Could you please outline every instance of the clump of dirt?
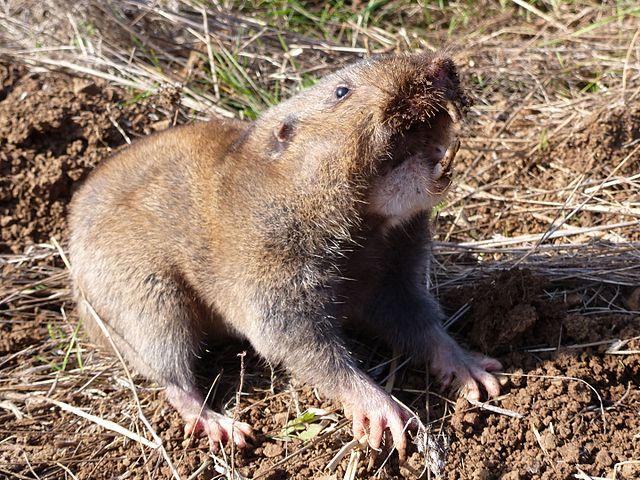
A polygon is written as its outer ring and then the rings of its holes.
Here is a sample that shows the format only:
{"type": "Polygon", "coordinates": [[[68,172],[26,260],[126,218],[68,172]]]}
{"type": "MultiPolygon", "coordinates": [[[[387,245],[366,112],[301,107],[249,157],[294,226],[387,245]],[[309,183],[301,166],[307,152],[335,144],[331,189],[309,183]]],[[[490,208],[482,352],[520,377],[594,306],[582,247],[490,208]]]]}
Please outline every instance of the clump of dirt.
{"type": "Polygon", "coordinates": [[[97,163],[130,138],[152,131],[154,123],[160,120],[156,109],[148,102],[125,101],[122,92],[102,82],[52,73],[29,73],[24,69],[8,63],[0,63],[0,131],[0,252],[22,251],[28,243],[47,242],[52,235],[60,239],[66,232],[66,207],[75,187],[97,163]]]}
{"type": "Polygon", "coordinates": [[[444,295],[443,302],[450,309],[454,311],[463,306],[465,302],[470,304],[469,325],[464,325],[469,344],[474,348],[490,355],[499,355],[535,341],[553,343],[553,338],[549,338],[549,324],[558,325],[566,309],[566,304],[561,301],[551,301],[543,298],[544,290],[550,286],[550,282],[546,279],[535,275],[528,270],[513,269],[498,272],[472,286],[463,286],[452,289],[444,295]]]}
{"type": "Polygon", "coordinates": [[[16,81],[16,77],[20,75],[20,67],[17,66],[11,63],[4,64],[0,62],[0,101],[4,100],[10,92],[12,87],[16,81]]]}

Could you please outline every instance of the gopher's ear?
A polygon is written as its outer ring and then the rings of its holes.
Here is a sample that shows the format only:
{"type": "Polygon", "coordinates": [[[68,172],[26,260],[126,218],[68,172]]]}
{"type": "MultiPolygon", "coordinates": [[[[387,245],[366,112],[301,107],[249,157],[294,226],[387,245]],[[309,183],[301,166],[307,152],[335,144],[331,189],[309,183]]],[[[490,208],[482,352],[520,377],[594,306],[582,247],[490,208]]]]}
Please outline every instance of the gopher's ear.
{"type": "Polygon", "coordinates": [[[285,144],[289,142],[293,137],[295,130],[297,119],[292,116],[288,116],[274,128],[273,132],[276,139],[280,144],[285,144]]]}

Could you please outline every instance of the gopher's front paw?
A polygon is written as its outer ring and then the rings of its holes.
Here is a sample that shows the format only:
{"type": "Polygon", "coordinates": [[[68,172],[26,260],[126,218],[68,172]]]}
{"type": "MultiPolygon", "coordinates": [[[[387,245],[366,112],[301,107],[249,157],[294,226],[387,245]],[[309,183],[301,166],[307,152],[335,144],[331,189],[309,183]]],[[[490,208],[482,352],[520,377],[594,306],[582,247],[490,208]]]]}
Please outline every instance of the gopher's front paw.
{"type": "Polygon", "coordinates": [[[502,369],[500,362],[492,358],[477,353],[469,352],[458,345],[454,340],[435,346],[430,363],[430,370],[437,377],[438,381],[444,389],[452,387],[468,400],[477,401],[481,398],[481,387],[486,391],[489,397],[494,397],[500,394],[500,383],[493,373],[502,369]]]}
{"type": "Polygon", "coordinates": [[[376,387],[372,387],[369,392],[352,396],[344,401],[345,412],[353,418],[353,437],[362,442],[366,441],[374,451],[380,451],[384,433],[387,428],[390,430],[395,448],[398,452],[401,462],[406,458],[406,430],[412,426],[411,415],[382,390],[376,387]]]}

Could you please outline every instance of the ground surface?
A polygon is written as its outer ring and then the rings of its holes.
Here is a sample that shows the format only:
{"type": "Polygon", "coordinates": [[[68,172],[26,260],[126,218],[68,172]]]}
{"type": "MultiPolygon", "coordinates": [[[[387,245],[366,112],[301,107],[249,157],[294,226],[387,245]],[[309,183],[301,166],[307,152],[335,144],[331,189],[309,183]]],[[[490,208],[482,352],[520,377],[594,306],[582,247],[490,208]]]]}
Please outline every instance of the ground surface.
{"type": "MultiPolygon", "coordinates": [[[[241,420],[251,422],[258,433],[256,447],[245,452],[228,452],[211,459],[204,439],[183,440],[181,421],[155,386],[135,376],[140,408],[162,441],[169,461],[161,454],[54,405],[47,398],[71,405],[151,439],[139,417],[126,373],[118,361],[79,338],[63,264],[49,237],[54,236],[64,245],[66,207],[75,187],[97,163],[131,139],[166,127],[177,119],[173,96],[164,91],[142,99],[100,80],[61,73],[36,72],[6,57],[0,63],[0,245],[2,276],[0,303],[0,478],[170,478],[172,464],[183,479],[204,465],[198,478],[216,478],[216,463],[223,459],[245,478],[344,479],[350,453],[332,473],[324,467],[350,439],[339,406],[318,399],[310,389],[293,383],[281,372],[273,372],[249,352],[241,370],[237,354],[249,348],[242,344],[213,347],[201,366],[204,389],[222,372],[212,404],[233,409],[241,420]],[[284,425],[312,406],[328,412],[320,422],[325,430],[307,442],[297,438],[282,439],[284,425]],[[243,395],[234,402],[239,378],[243,379],[243,395]]],[[[423,370],[400,366],[390,382],[389,352],[371,340],[352,336],[353,347],[373,376],[418,413],[447,452],[443,479],[499,479],[640,478],[640,304],[637,276],[625,283],[623,272],[637,271],[638,262],[580,279],[567,267],[545,276],[545,268],[474,269],[474,281],[445,282],[471,260],[460,253],[438,257],[439,294],[448,313],[464,312],[452,328],[470,346],[499,358],[508,374],[503,396],[491,403],[504,411],[487,411],[439,391],[423,370]]],[[[509,146],[508,139],[526,138],[532,125],[548,119],[532,111],[519,115],[518,105],[504,93],[502,110],[492,107],[492,125],[478,121],[483,109],[472,111],[468,133],[480,138],[498,128],[505,139],[490,155],[471,138],[464,143],[457,167],[461,177],[452,201],[440,212],[436,225],[437,240],[497,241],[487,230],[509,238],[547,232],[563,202],[569,211],[588,197],[571,194],[604,180],[632,178],[612,190],[560,228],[578,229],[575,242],[624,241],[637,256],[638,227],[589,230],[592,226],[629,222],[640,200],[637,180],[640,164],[634,150],[640,143],[640,102],[579,109],[562,128],[568,132],[529,152],[509,146]]],[[[406,464],[400,467],[393,456],[378,478],[416,478],[424,467],[423,455],[414,451],[406,464]]],[[[360,461],[355,478],[372,478],[377,470],[366,471],[366,461],[360,461]]]]}

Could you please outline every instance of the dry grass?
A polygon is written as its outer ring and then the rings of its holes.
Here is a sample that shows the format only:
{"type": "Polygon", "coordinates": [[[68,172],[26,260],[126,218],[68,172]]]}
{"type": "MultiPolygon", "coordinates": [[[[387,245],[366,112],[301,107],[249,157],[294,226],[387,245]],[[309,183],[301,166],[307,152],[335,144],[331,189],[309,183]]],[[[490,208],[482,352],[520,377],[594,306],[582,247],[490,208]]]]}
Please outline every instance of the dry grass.
{"type": "MultiPolygon", "coordinates": [[[[130,90],[134,100],[168,89],[176,92],[181,109],[166,113],[177,122],[220,115],[251,119],[272,104],[310,84],[327,71],[365,55],[445,45],[462,69],[475,102],[465,127],[457,183],[446,205],[439,208],[434,286],[440,294],[460,285],[473,284],[499,270],[516,267],[527,268],[551,281],[550,297],[580,294],[579,312],[640,314],[622,300],[621,289],[640,286],[640,143],[616,145],[620,156],[574,167],[548,159],[548,153],[578,148],[587,157],[604,140],[619,133],[606,131],[590,143],[599,121],[612,115],[623,117],[640,101],[640,8],[633,2],[603,5],[598,2],[522,1],[493,3],[451,2],[444,6],[398,1],[369,3],[359,8],[266,1],[256,10],[242,2],[166,1],[77,2],[65,10],[63,2],[46,2],[47,16],[39,2],[11,0],[0,3],[1,52],[36,69],[60,69],[100,77],[130,90]]],[[[82,396],[101,405],[89,420],[135,441],[130,447],[139,449],[149,478],[155,478],[163,465],[148,458],[161,441],[142,412],[148,412],[158,391],[143,382],[136,386],[118,362],[85,349],[69,311],[73,308],[59,251],[54,245],[37,245],[18,255],[0,257],[4,274],[0,286],[0,323],[27,325],[37,320],[44,338],[0,360],[0,418],[29,416],[35,424],[48,422],[48,402],[60,406],[82,396]],[[99,402],[107,395],[117,411],[99,402]],[[131,401],[131,390],[141,392],[139,400],[131,401]]],[[[71,469],[92,458],[73,454],[57,459],[36,459],[16,453],[16,461],[23,466],[16,478],[72,478],[71,469]]],[[[189,451],[187,447],[167,451],[162,462],[181,464],[189,451]]],[[[216,456],[213,461],[222,475],[232,479],[233,462],[216,456]]],[[[0,449],[9,447],[17,434],[2,431],[0,449]]],[[[77,419],[68,419],[78,435],[85,435],[77,419]]],[[[193,477],[212,463],[188,469],[193,477]]],[[[289,453],[282,462],[293,462],[300,451],[289,453]]],[[[451,318],[451,324],[467,312],[464,308],[451,318]]],[[[99,427],[86,435],[106,435],[99,427]]],[[[443,423],[441,418],[428,422],[434,428],[443,423]]],[[[385,359],[373,362],[372,370],[384,364],[385,359]]],[[[498,415],[513,413],[493,406],[498,415]]],[[[61,431],[59,440],[63,445],[68,432],[61,431]]],[[[340,433],[347,423],[341,422],[334,431],[340,433]]],[[[11,473],[0,463],[0,475],[11,473]]],[[[241,404],[239,394],[230,407],[241,404]]]]}

